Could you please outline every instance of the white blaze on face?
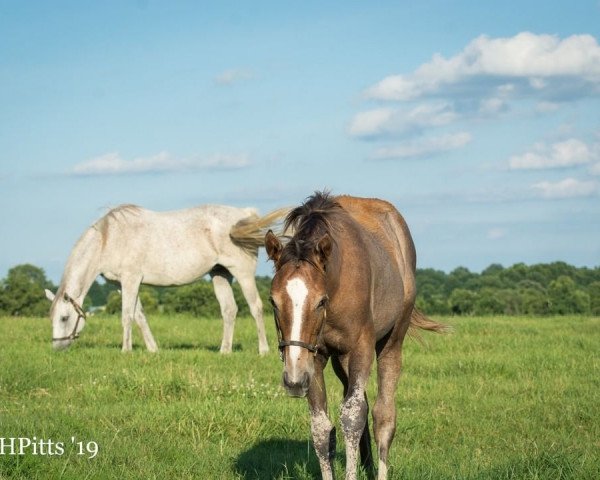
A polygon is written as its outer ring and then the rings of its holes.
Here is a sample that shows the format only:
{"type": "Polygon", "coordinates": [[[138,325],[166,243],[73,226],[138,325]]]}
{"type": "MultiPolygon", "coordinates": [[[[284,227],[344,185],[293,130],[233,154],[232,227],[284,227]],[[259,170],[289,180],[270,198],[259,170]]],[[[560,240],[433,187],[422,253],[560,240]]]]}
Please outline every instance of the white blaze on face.
{"type": "MultiPolygon", "coordinates": [[[[292,302],[292,326],[289,340],[296,341],[300,341],[304,305],[308,294],[308,290],[305,283],[302,279],[296,277],[289,280],[286,286],[286,290],[292,302]]],[[[295,346],[289,346],[289,352],[290,366],[292,371],[292,375],[296,374],[295,370],[296,362],[301,350],[301,347],[295,346]]]]}

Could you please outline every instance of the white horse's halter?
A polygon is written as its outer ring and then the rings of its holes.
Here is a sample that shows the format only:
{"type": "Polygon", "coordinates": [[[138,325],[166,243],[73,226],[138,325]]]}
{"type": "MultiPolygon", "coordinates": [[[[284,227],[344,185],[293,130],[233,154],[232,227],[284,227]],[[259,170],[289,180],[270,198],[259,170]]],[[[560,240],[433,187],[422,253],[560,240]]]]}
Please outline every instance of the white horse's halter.
{"type": "Polygon", "coordinates": [[[82,307],[70,296],[66,293],[64,293],[64,299],[70,303],[71,303],[78,315],[77,319],[74,326],[73,331],[68,336],[56,338],[52,338],[52,341],[58,341],[73,340],[79,337],[77,330],[79,323],[82,318],[86,321],[86,315],[82,307]]]}

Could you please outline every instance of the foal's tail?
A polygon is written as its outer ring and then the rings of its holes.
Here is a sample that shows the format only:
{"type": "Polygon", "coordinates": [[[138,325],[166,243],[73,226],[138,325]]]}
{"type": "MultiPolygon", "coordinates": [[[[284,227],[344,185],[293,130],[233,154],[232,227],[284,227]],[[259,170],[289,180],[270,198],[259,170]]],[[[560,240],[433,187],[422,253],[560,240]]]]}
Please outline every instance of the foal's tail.
{"type": "Polygon", "coordinates": [[[419,330],[424,330],[431,331],[442,334],[449,333],[453,330],[450,326],[432,320],[427,317],[415,307],[411,314],[410,324],[408,332],[409,335],[419,341],[422,341],[419,330]]]}
{"type": "MultiPolygon", "coordinates": [[[[252,215],[237,222],[230,230],[230,238],[235,244],[247,251],[255,254],[257,248],[264,246],[264,239],[268,230],[273,228],[279,222],[281,226],[281,221],[291,209],[286,207],[275,210],[262,217],[256,215],[252,215]]],[[[281,227],[277,230],[283,230],[281,227]]]]}

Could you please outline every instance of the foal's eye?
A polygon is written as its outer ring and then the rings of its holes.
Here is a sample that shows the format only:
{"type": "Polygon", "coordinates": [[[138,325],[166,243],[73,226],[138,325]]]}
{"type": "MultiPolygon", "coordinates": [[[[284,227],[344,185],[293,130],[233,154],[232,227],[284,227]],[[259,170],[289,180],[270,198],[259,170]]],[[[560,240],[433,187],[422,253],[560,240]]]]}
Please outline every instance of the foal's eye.
{"type": "Polygon", "coordinates": [[[318,309],[322,309],[322,308],[326,307],[328,301],[328,297],[326,296],[321,299],[316,308],[318,309]]]}
{"type": "Polygon", "coordinates": [[[62,316],[60,319],[63,323],[68,321],[69,317],[70,316],[62,316]]]}

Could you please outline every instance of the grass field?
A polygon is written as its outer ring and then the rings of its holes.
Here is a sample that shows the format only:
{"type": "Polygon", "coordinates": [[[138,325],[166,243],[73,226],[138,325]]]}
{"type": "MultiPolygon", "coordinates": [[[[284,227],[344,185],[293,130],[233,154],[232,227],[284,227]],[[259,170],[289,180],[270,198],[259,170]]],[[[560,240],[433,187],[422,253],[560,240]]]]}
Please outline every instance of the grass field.
{"type": "MultiPolygon", "coordinates": [[[[139,337],[133,354],[120,353],[120,321],[115,317],[92,317],[78,342],[69,351],[55,352],[51,350],[49,320],[33,318],[0,318],[0,438],[27,438],[37,443],[37,456],[30,446],[25,455],[0,454],[0,478],[131,479],[305,479],[320,478],[318,465],[309,440],[309,418],[305,401],[286,397],[280,385],[281,366],[276,351],[262,358],[257,355],[256,331],[250,318],[238,319],[234,354],[222,357],[218,352],[222,323],[214,319],[156,316],[149,320],[162,351],[152,356],[141,347],[139,337]],[[49,455],[50,443],[62,446],[63,454],[49,455]],[[96,457],[90,458],[95,444],[99,445],[96,457]]],[[[564,317],[560,318],[472,318],[440,319],[454,325],[455,333],[445,336],[425,335],[425,346],[408,339],[405,346],[404,373],[397,396],[398,428],[391,454],[391,478],[439,479],[600,479],[600,318],[564,317]]],[[[337,420],[342,389],[328,368],[330,415],[337,420]]],[[[343,439],[338,427],[338,478],[343,478],[343,439]]],[[[274,332],[270,318],[268,334],[273,348],[274,332]]],[[[371,382],[370,399],[375,392],[371,382]]]]}

